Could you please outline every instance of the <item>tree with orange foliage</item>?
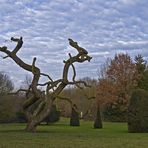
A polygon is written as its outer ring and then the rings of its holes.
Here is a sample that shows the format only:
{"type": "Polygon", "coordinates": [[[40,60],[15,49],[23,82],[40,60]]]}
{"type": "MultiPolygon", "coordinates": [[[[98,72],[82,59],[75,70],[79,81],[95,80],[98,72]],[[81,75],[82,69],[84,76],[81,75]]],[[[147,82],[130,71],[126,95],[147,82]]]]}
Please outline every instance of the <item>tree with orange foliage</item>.
{"type": "Polygon", "coordinates": [[[132,61],[131,57],[127,54],[121,54],[123,53],[120,54],[116,54],[114,58],[109,61],[107,66],[104,70],[104,77],[99,79],[98,85],[97,88],[97,96],[98,104],[102,106],[102,105],[105,106],[106,109],[105,110],[107,115],[112,115],[116,114],[116,116],[120,115],[119,118],[120,119],[110,119],[113,120],[119,120],[117,121],[126,120],[122,118],[124,114],[126,119],[126,117],[127,109],[128,105],[132,90],[137,86],[138,82],[138,77],[137,79],[138,72],[136,66],[136,64],[132,61]]]}
{"type": "Polygon", "coordinates": [[[137,86],[137,82],[138,80],[137,76],[138,72],[135,64],[132,60],[128,54],[117,54],[119,55],[115,55],[115,57],[111,62],[110,66],[108,68],[107,72],[108,80],[109,78],[113,85],[115,90],[114,95],[115,95],[117,100],[120,98],[120,99],[123,103],[127,104],[129,100],[129,96],[131,95],[131,90],[137,86]]]}

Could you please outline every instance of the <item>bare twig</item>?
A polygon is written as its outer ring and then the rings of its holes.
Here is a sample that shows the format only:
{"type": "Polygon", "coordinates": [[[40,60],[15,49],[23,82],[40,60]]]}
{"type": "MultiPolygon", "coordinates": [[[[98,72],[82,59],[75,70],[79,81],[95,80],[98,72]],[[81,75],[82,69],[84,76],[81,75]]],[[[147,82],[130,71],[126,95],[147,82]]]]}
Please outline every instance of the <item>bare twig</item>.
{"type": "Polygon", "coordinates": [[[9,93],[7,94],[9,95],[13,95],[14,93],[14,95],[19,93],[20,92],[27,92],[27,90],[25,89],[20,89],[15,92],[9,93]]]}
{"type": "Polygon", "coordinates": [[[47,77],[48,77],[48,79],[52,82],[53,82],[52,78],[47,74],[41,73],[39,74],[47,77]]]}
{"type": "MultiPolygon", "coordinates": [[[[73,82],[69,82],[66,84],[72,85],[76,85],[77,86],[78,84],[82,84],[86,87],[92,87],[89,85],[84,81],[75,81],[73,82]]],[[[81,90],[83,88],[80,86],[78,86],[81,90]]]]}

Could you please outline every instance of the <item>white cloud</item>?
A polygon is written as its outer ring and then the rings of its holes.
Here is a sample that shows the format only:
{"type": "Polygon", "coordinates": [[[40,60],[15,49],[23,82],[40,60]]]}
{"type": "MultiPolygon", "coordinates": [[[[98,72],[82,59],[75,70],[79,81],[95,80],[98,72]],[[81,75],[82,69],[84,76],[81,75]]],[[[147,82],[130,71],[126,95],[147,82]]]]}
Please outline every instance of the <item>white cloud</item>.
{"type": "MultiPolygon", "coordinates": [[[[38,57],[37,64],[42,67],[41,69],[49,73],[54,77],[60,77],[61,75],[63,60],[68,58],[67,52],[72,52],[72,55],[76,54],[76,50],[69,46],[67,38],[72,38],[77,41],[82,47],[86,48],[93,57],[92,62],[88,64],[89,63],[79,64],[81,65],[76,64],[78,74],[77,75],[78,77],[88,76],[92,76],[96,77],[97,65],[99,66],[107,57],[112,57],[115,53],[122,52],[128,52],[132,57],[138,53],[144,54],[145,58],[148,58],[148,52],[146,49],[148,46],[147,39],[148,41],[148,17],[147,8],[148,4],[146,0],[113,0],[109,1],[99,0],[75,0],[71,1],[67,0],[36,0],[38,1],[30,0],[0,0],[1,5],[0,6],[0,45],[7,45],[11,50],[16,45],[7,40],[12,36],[23,36],[24,40],[23,48],[19,51],[18,55],[24,59],[27,62],[31,63],[34,56],[38,57]]],[[[9,58],[5,61],[1,59],[0,62],[0,71],[6,71],[12,67],[10,67],[9,58]]],[[[24,70],[19,71],[20,68],[14,64],[12,71],[18,71],[18,73],[12,77],[18,78],[22,79],[26,74],[24,70]]]]}
{"type": "Polygon", "coordinates": [[[119,0],[120,2],[126,5],[137,5],[137,4],[145,2],[145,0],[119,0]]]}

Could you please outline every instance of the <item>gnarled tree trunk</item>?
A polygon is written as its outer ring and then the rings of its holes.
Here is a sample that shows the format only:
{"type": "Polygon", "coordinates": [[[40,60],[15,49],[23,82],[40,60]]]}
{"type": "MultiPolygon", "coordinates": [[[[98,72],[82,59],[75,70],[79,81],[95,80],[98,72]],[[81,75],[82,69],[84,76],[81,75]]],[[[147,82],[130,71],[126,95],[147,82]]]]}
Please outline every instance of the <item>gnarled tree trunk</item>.
{"type": "Polygon", "coordinates": [[[65,86],[70,85],[77,85],[81,83],[87,86],[87,84],[83,81],[75,81],[76,73],[73,63],[77,62],[81,63],[85,61],[90,61],[92,57],[88,56],[88,52],[83,48],[78,45],[76,41],[75,43],[72,39],[69,39],[69,44],[73,47],[78,51],[78,55],[72,56],[69,52],[69,59],[65,61],[64,62],[63,75],[62,79],[57,80],[53,81],[47,74],[41,73],[39,68],[35,66],[36,58],[33,59],[32,65],[25,63],[22,59],[17,56],[17,52],[19,51],[23,44],[23,39],[22,37],[18,38],[13,38],[12,36],[11,40],[17,43],[17,44],[13,51],[8,50],[6,46],[0,47],[0,51],[5,53],[8,55],[4,57],[4,59],[10,57],[13,61],[14,59],[15,63],[25,70],[30,71],[33,75],[33,79],[30,86],[27,90],[18,90],[17,92],[21,91],[25,91],[26,93],[26,100],[24,103],[23,108],[26,114],[28,121],[27,128],[26,126],[26,131],[33,132],[37,131],[36,130],[37,125],[38,125],[50,114],[51,108],[52,105],[54,101],[60,94],[65,87],[65,86]],[[68,72],[71,65],[74,73],[72,82],[68,80],[68,72]],[[45,84],[39,84],[39,80],[41,76],[45,76],[48,77],[49,81],[44,83],[45,84]],[[46,92],[39,90],[38,86],[46,86],[46,92]]]}

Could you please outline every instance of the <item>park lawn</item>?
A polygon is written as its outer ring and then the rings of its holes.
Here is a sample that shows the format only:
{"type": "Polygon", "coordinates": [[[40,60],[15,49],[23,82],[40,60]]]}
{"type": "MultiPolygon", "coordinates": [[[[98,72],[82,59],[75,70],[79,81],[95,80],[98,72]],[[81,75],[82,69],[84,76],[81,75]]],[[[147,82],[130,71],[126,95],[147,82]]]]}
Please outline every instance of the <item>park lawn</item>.
{"type": "Polygon", "coordinates": [[[69,119],[61,119],[60,121],[55,124],[49,125],[40,125],[38,128],[37,133],[28,133],[23,130],[25,128],[25,124],[0,124],[0,148],[148,148],[148,133],[128,133],[127,131],[127,127],[126,123],[104,123],[104,128],[102,129],[93,129],[93,122],[87,121],[81,121],[81,126],[77,127],[70,127],[69,124],[69,119]]]}

